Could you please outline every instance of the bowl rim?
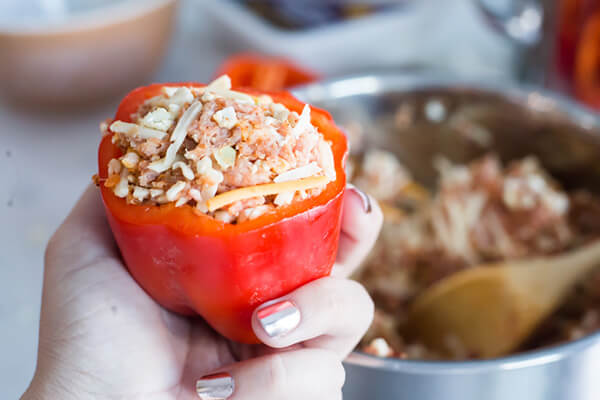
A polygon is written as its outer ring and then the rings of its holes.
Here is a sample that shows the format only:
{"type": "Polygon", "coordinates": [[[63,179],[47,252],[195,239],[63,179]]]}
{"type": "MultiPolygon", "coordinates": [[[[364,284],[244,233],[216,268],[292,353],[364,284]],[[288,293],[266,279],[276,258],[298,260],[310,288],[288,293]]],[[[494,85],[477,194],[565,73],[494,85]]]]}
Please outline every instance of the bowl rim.
{"type": "MultiPolygon", "coordinates": [[[[373,95],[398,91],[414,91],[438,88],[444,90],[461,89],[498,95],[510,102],[523,103],[533,111],[546,112],[557,111],[587,134],[600,139],[600,114],[585,105],[579,104],[563,95],[537,86],[506,81],[492,82],[480,79],[468,79],[450,76],[446,73],[434,71],[404,71],[396,69],[372,74],[354,74],[330,79],[293,88],[292,93],[303,101],[317,102],[325,99],[329,101],[357,95],[373,95]]],[[[591,347],[600,346],[600,332],[596,332],[582,338],[552,346],[532,350],[494,359],[457,361],[411,360],[378,357],[359,351],[352,352],[345,361],[346,364],[376,369],[415,374],[453,374],[476,373],[491,371],[524,369],[558,362],[591,347]]]]}
{"type": "MultiPolygon", "coordinates": [[[[525,103],[532,111],[545,112],[554,111],[568,116],[570,120],[585,131],[590,131],[596,127],[600,133],[600,113],[583,104],[578,103],[559,93],[530,84],[518,83],[507,80],[499,80],[493,83],[491,79],[470,79],[458,76],[453,76],[450,72],[439,70],[419,70],[418,66],[404,69],[384,69],[375,73],[364,74],[358,73],[336,77],[309,84],[297,86],[291,89],[292,94],[300,98],[311,98],[311,102],[324,99],[333,100],[356,95],[369,95],[387,93],[398,90],[407,91],[413,91],[429,89],[460,89],[499,95],[510,101],[518,103],[525,103]]],[[[592,136],[600,136],[599,132],[592,136]]]]}
{"type": "Polygon", "coordinates": [[[128,21],[142,16],[173,3],[177,3],[180,0],[123,0],[123,1],[112,3],[88,10],[75,14],[67,15],[64,20],[57,22],[45,21],[39,24],[34,25],[30,23],[19,25],[10,25],[4,26],[0,25],[0,35],[18,36],[19,35],[46,35],[70,33],[77,31],[87,31],[128,21]]]}

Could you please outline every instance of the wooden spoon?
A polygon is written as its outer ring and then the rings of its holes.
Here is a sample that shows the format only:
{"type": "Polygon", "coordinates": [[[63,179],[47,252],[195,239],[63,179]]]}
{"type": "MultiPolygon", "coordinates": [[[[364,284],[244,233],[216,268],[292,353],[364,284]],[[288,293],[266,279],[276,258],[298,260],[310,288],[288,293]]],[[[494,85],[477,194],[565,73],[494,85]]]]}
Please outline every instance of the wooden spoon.
{"type": "Polygon", "coordinates": [[[412,306],[407,325],[407,336],[423,343],[444,355],[454,355],[457,346],[463,347],[466,355],[472,357],[492,358],[505,355],[516,349],[533,331],[536,327],[558,307],[576,283],[600,263],[600,241],[563,255],[525,260],[511,261],[465,270],[439,282],[421,294],[412,306]]]}

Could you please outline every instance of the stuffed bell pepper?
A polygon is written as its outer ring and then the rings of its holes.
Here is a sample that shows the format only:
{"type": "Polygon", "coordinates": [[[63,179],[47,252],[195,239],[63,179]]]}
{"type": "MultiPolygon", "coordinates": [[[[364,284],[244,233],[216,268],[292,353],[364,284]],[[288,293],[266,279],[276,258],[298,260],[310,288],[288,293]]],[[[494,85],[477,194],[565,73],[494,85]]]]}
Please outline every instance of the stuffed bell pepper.
{"type": "Polygon", "coordinates": [[[232,90],[230,78],[223,76],[206,86],[194,83],[156,84],[136,89],[124,98],[114,118],[103,125],[104,135],[99,148],[99,172],[97,178],[109,222],[124,261],[133,277],[156,301],[168,309],[186,315],[199,314],[217,331],[228,338],[245,343],[257,342],[250,325],[251,314],[258,305],[283,295],[310,281],[329,275],[336,256],[345,183],[344,163],[347,150],[346,138],[327,113],[302,103],[286,93],[260,93],[250,90],[232,90]]]}

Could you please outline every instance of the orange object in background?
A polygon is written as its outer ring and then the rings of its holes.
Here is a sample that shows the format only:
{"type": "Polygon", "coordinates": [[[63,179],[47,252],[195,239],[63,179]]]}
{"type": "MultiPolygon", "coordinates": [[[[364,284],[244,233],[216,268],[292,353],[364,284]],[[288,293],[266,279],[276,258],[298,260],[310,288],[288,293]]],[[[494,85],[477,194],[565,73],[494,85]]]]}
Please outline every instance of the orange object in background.
{"type": "Polygon", "coordinates": [[[600,0],[561,0],[558,10],[558,36],[557,61],[558,71],[562,79],[569,83],[569,88],[576,98],[600,111],[600,0]]]}
{"type": "Polygon", "coordinates": [[[318,74],[297,65],[285,59],[248,54],[240,54],[232,57],[225,61],[219,68],[217,72],[216,77],[226,74],[231,78],[233,87],[248,87],[263,91],[279,91],[291,87],[312,82],[319,79],[318,74]]]}
{"type": "Polygon", "coordinates": [[[600,110],[600,13],[597,13],[587,21],[582,30],[581,37],[575,59],[574,84],[574,88],[576,96],[583,101],[600,110]]]}

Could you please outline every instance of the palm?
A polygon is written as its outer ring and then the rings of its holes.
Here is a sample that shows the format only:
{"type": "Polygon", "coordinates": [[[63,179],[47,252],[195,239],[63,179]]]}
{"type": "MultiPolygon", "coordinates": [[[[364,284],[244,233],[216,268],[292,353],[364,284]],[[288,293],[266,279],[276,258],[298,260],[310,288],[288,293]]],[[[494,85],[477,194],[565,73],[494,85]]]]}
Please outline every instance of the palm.
{"type": "Polygon", "coordinates": [[[77,359],[82,365],[70,366],[86,371],[91,378],[112,377],[106,393],[96,393],[97,396],[154,399],[176,399],[193,398],[182,388],[191,389],[195,378],[219,367],[233,362],[234,358],[226,341],[217,335],[201,319],[187,319],[167,312],[150,298],[132,279],[117,258],[108,257],[75,269],[61,280],[60,292],[55,295],[71,299],[53,314],[57,326],[68,327],[68,331],[56,329],[54,337],[56,344],[68,343],[70,347],[78,349],[77,359]],[[85,281],[85,288],[80,284],[85,281]]]}
{"type": "Polygon", "coordinates": [[[64,368],[66,373],[79,373],[85,371],[85,378],[92,382],[103,381],[105,389],[100,393],[90,393],[92,398],[192,399],[197,397],[192,392],[194,380],[210,371],[234,361],[228,342],[218,335],[199,318],[191,319],[180,317],[165,310],[150,298],[131,277],[121,261],[105,219],[96,198],[84,199],[90,207],[80,207],[86,221],[86,226],[66,224],[58,231],[46,257],[45,289],[44,294],[41,322],[40,351],[51,353],[56,363],[52,368],[64,368]]]}

